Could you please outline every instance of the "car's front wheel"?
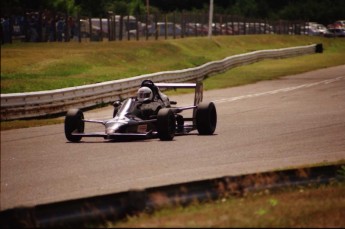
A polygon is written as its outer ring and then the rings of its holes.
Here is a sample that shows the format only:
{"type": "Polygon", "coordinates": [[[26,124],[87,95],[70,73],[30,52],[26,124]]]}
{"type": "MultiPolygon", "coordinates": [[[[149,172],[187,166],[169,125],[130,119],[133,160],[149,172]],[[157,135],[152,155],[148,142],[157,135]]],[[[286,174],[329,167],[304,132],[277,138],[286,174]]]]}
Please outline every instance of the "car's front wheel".
{"type": "Polygon", "coordinates": [[[217,115],[216,108],[213,102],[205,103],[207,102],[203,102],[198,105],[196,112],[196,121],[197,129],[200,135],[212,135],[214,132],[216,128],[217,122],[217,115]]]}
{"type": "Polygon", "coordinates": [[[176,119],[174,114],[171,109],[166,108],[162,108],[164,109],[160,109],[157,116],[157,127],[158,137],[163,141],[170,141],[174,138],[176,130],[176,119]]]}
{"type": "Polygon", "coordinates": [[[82,136],[76,136],[71,133],[83,133],[84,131],[84,120],[83,122],[84,117],[83,112],[79,109],[69,109],[67,113],[65,119],[64,127],[66,139],[72,142],[79,142],[82,138],[82,136]]]}

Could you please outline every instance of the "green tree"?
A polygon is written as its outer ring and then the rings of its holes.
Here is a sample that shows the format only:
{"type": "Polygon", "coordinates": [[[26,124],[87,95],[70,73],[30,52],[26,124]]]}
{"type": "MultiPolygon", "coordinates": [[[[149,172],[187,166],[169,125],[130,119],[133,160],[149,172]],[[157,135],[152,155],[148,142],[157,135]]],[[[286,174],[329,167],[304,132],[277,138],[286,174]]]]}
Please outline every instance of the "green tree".
{"type": "Polygon", "coordinates": [[[132,15],[140,15],[145,13],[146,9],[145,10],[145,6],[142,1],[143,0],[132,0],[130,4],[129,5],[129,13],[132,15]]]}
{"type": "Polygon", "coordinates": [[[127,1],[123,1],[119,0],[121,1],[117,1],[109,2],[106,6],[106,10],[108,11],[112,11],[116,14],[125,15],[129,13],[129,9],[127,1]]]}
{"type": "Polygon", "coordinates": [[[66,12],[71,15],[72,15],[80,11],[80,7],[76,5],[74,0],[49,0],[46,2],[50,2],[48,3],[49,8],[51,8],[58,11],[66,12]]]}
{"type": "Polygon", "coordinates": [[[109,0],[96,0],[98,1],[92,0],[80,0],[79,3],[80,1],[81,14],[91,17],[98,17],[106,15],[107,11],[107,5],[108,7],[109,0]]]}
{"type": "Polygon", "coordinates": [[[235,15],[247,17],[256,17],[258,16],[257,11],[258,13],[258,9],[257,2],[254,0],[239,0],[241,1],[236,1],[236,2],[231,8],[230,12],[235,15]]]}

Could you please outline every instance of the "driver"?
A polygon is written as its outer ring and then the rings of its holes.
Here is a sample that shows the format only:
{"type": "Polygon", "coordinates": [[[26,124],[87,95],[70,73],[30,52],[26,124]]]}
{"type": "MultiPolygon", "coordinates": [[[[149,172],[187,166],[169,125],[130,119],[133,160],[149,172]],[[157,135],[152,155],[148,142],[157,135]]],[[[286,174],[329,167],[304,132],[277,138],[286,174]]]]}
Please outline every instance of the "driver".
{"type": "Polygon", "coordinates": [[[138,89],[137,94],[137,100],[142,103],[146,101],[152,101],[153,99],[153,93],[151,89],[147,87],[142,87],[138,89]]]}
{"type": "Polygon", "coordinates": [[[137,92],[137,99],[138,103],[139,103],[137,107],[140,111],[140,114],[138,114],[139,117],[145,120],[155,118],[155,117],[158,113],[158,111],[162,108],[162,104],[156,99],[154,97],[152,90],[148,87],[142,86],[144,87],[139,88],[137,92]]]}

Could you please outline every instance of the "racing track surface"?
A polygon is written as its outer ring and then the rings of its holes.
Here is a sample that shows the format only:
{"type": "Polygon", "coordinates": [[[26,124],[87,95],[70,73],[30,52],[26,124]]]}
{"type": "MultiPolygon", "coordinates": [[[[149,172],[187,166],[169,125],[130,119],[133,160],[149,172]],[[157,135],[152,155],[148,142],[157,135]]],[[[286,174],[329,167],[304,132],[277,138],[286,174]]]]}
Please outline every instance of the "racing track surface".
{"type": "MultiPolygon", "coordinates": [[[[204,101],[215,101],[218,114],[218,125],[214,136],[200,136],[193,134],[186,136],[178,136],[171,142],[163,142],[156,139],[133,142],[108,142],[100,138],[84,138],[82,143],[66,143],[62,124],[1,132],[1,210],[17,206],[29,206],[57,201],[125,191],[135,188],[144,188],[224,176],[259,172],[326,161],[330,162],[345,159],[345,65],[282,78],[281,80],[267,81],[244,86],[221,90],[208,91],[204,93],[204,101]]],[[[86,118],[99,119],[111,118],[112,106],[84,113],[86,118]]],[[[176,96],[179,105],[191,105],[193,98],[193,94],[176,96]]],[[[102,130],[103,126],[87,123],[86,131],[102,130]]]]}

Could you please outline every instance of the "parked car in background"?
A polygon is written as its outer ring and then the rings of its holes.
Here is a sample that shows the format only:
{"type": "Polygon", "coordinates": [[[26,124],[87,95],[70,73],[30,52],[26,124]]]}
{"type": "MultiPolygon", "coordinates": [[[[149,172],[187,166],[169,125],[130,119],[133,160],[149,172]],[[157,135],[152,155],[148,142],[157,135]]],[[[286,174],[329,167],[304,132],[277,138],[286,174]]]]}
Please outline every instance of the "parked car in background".
{"type": "MultiPolygon", "coordinates": [[[[107,36],[108,32],[108,19],[106,18],[101,18],[103,19],[97,18],[91,18],[91,34],[95,34],[95,35],[99,36],[101,32],[106,36],[107,36]]],[[[80,19],[81,28],[80,29],[83,38],[84,37],[89,37],[90,35],[90,20],[88,19],[80,19]]]]}
{"type": "Polygon", "coordinates": [[[263,23],[247,23],[245,24],[246,28],[246,34],[268,34],[273,33],[273,28],[269,24],[263,23]]]}
{"type": "Polygon", "coordinates": [[[324,25],[320,24],[314,24],[310,26],[309,25],[308,31],[307,29],[308,35],[314,36],[323,35],[327,32],[327,28],[324,25]]]}
{"type": "Polygon", "coordinates": [[[336,29],[337,28],[341,28],[345,29],[345,20],[339,20],[334,23],[336,29]]]}
{"type": "Polygon", "coordinates": [[[200,23],[187,23],[185,26],[185,34],[188,35],[200,36],[204,36],[208,34],[208,30],[207,26],[200,23]]]}
{"type": "Polygon", "coordinates": [[[345,29],[341,28],[335,28],[331,29],[328,29],[328,32],[323,35],[326,37],[345,37],[345,29]]]}
{"type": "Polygon", "coordinates": [[[234,22],[232,23],[231,24],[232,30],[234,35],[238,35],[246,33],[245,32],[245,23],[243,22],[234,22]]]}
{"type": "MultiPolygon", "coordinates": [[[[90,19],[80,19],[81,27],[81,31],[82,37],[89,37],[92,33],[91,40],[99,40],[102,32],[103,37],[109,37],[109,32],[116,35],[116,37],[119,37],[121,28],[120,21],[121,20],[120,15],[114,15],[113,18],[91,18],[91,33],[90,32],[90,19]]],[[[137,28],[141,33],[142,24],[136,20],[135,16],[123,16],[122,19],[122,36],[125,37],[129,36],[133,38],[137,35],[137,28]]]]}
{"type": "Polygon", "coordinates": [[[222,33],[223,34],[228,35],[232,35],[234,34],[233,29],[231,23],[225,23],[221,25],[222,33]]]}
{"type": "Polygon", "coordinates": [[[182,29],[180,25],[179,24],[175,24],[171,22],[166,22],[168,23],[162,22],[157,22],[157,29],[156,27],[156,23],[154,23],[149,26],[148,27],[148,35],[151,36],[155,36],[157,32],[158,36],[165,36],[165,34],[168,36],[180,36],[182,33],[182,29]]]}
{"type": "Polygon", "coordinates": [[[327,25],[327,28],[330,29],[345,29],[345,20],[337,20],[339,21],[335,21],[334,23],[327,25]]]}

